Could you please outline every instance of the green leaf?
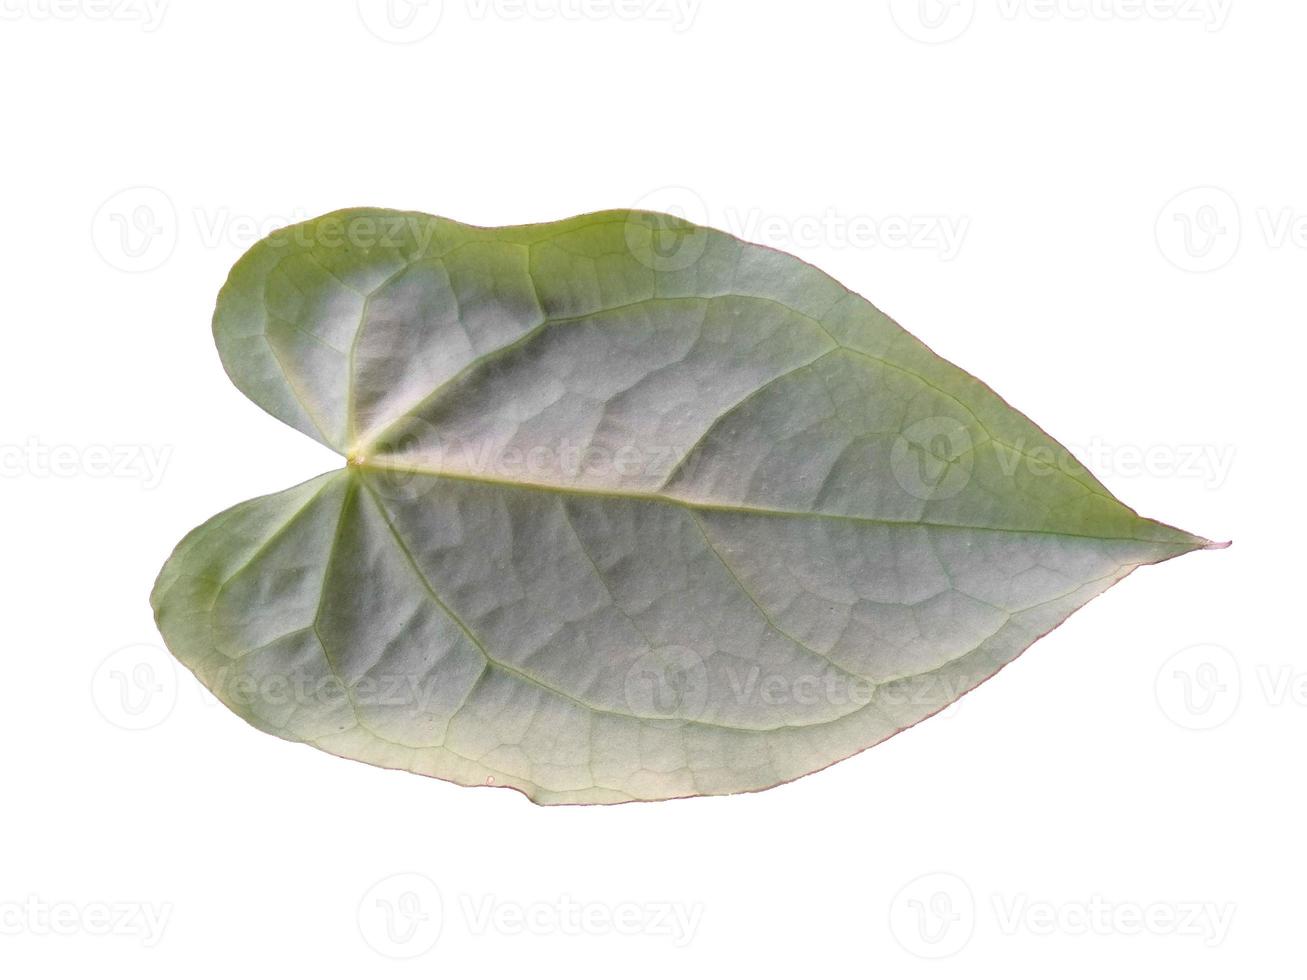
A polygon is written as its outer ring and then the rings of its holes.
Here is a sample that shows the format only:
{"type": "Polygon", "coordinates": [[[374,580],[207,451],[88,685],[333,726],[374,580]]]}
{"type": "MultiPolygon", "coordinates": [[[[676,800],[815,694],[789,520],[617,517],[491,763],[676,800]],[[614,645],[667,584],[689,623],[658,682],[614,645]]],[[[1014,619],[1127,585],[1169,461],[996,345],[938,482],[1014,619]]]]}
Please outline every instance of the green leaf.
{"type": "Polygon", "coordinates": [[[349,465],[290,490],[237,505],[186,536],[162,571],[151,601],[168,647],[232,710],[260,729],[346,757],[468,784],[513,786],[538,803],[601,803],[759,790],[817,770],[875,744],[947,706],[1131,570],[1211,543],[1135,514],[1061,447],[977,380],[938,357],[866,301],[801,260],[660,214],[614,211],[532,226],[484,229],[416,213],[356,210],[334,213],[274,234],[240,258],[218,300],[213,332],[232,381],[266,411],[344,455],[349,465]]]}

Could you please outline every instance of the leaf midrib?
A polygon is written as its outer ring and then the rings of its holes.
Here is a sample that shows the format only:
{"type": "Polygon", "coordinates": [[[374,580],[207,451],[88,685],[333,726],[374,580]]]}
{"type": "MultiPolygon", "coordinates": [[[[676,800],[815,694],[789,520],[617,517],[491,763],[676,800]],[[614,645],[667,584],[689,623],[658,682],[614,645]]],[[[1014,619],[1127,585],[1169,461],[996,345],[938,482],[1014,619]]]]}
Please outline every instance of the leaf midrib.
{"type": "MultiPolygon", "coordinates": [[[[532,492],[594,498],[662,503],[677,506],[692,511],[713,512],[785,519],[821,519],[889,527],[941,529],[951,531],[985,531],[997,533],[1033,534],[1107,542],[1128,542],[1180,546],[1188,543],[1175,539],[1093,534],[1050,529],[1001,527],[921,520],[913,521],[829,513],[820,511],[799,511],[711,501],[689,500],[661,492],[654,492],[566,486],[525,481],[504,480],[483,475],[428,468],[397,460],[388,465],[367,459],[352,459],[346,468],[373,473],[402,472],[406,474],[502,487],[532,492]]],[[[1136,519],[1160,528],[1169,526],[1134,514],[1136,519]]],[[[1194,538],[1193,549],[1204,546],[1201,539],[1194,538]]]]}

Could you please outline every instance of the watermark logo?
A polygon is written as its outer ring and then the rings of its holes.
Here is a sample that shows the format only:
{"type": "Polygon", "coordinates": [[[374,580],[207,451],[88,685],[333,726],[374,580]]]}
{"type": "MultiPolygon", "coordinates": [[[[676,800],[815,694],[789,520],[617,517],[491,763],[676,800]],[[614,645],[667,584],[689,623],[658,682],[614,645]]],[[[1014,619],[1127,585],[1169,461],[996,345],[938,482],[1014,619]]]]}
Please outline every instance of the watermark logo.
{"type": "Polygon", "coordinates": [[[915,250],[932,252],[943,261],[953,261],[960,253],[971,226],[970,217],[939,214],[850,213],[829,206],[820,212],[797,214],[775,214],[759,208],[711,207],[704,197],[686,186],[668,185],[644,195],[634,202],[626,224],[626,242],[634,257],[657,272],[676,272],[690,267],[702,257],[711,235],[703,226],[718,228],[740,239],[784,250],[827,248],[915,250]]]}
{"type": "Polygon", "coordinates": [[[1209,730],[1219,727],[1233,716],[1241,700],[1241,676],[1238,662],[1229,650],[1216,644],[1205,643],[1191,646],[1177,652],[1165,661],[1155,677],[1155,694],[1157,702],[1164,715],[1178,726],[1190,730],[1209,730]]]}
{"type": "Polygon", "coordinates": [[[436,884],[424,875],[408,872],[392,875],[377,882],[364,894],[357,911],[358,928],[366,944],[379,954],[394,959],[411,959],[427,953],[440,938],[444,920],[442,895],[436,884]]]}
{"type": "Polygon", "coordinates": [[[1155,229],[1158,246],[1164,257],[1179,269],[1190,272],[1211,272],[1226,266],[1239,250],[1242,236],[1242,223],[1239,206],[1230,193],[1219,187],[1194,187],[1177,195],[1164,206],[1158,216],[1155,229]]]}
{"type": "Polygon", "coordinates": [[[655,272],[676,272],[689,268],[701,258],[707,246],[708,234],[704,227],[712,222],[707,202],[689,187],[670,185],[645,194],[634,203],[624,228],[627,246],[636,258],[655,272]]]}
{"type": "Polygon", "coordinates": [[[364,438],[368,448],[356,450],[349,458],[349,466],[367,467],[366,474],[369,485],[384,498],[398,502],[409,502],[422,498],[438,484],[432,474],[442,472],[445,467],[448,450],[446,442],[437,429],[420,416],[409,414],[387,426],[387,430],[364,438]]]}
{"type": "Polygon", "coordinates": [[[1167,203],[1157,218],[1156,235],[1159,250],[1166,259],[1182,271],[1200,273],[1213,272],[1226,266],[1241,252],[1251,245],[1274,251],[1292,248],[1307,252],[1307,213],[1293,206],[1267,206],[1245,207],[1228,191],[1215,187],[1197,187],[1184,191],[1167,203]]]}
{"type": "Polygon", "coordinates": [[[895,480],[907,494],[924,501],[944,500],[956,496],[969,484],[974,467],[973,441],[967,427],[957,420],[947,417],[930,417],[913,423],[897,436],[891,448],[890,465],[895,480]]]}
{"type": "Polygon", "coordinates": [[[889,7],[894,22],[905,35],[918,42],[936,44],[948,42],[960,37],[970,26],[974,18],[976,6],[975,0],[890,0],[889,7]]]}
{"type": "MultiPolygon", "coordinates": [[[[1208,33],[1220,30],[1226,25],[1234,0],[996,0],[986,11],[996,13],[1000,21],[1011,24],[1020,21],[1038,24],[1058,23],[1113,22],[1130,23],[1144,21],[1201,25],[1208,33]]],[[[977,8],[976,0],[890,0],[889,6],[892,19],[901,32],[917,42],[939,44],[955,40],[968,31],[974,21],[977,8]]]]}
{"type": "Polygon", "coordinates": [[[1307,674],[1298,663],[1257,663],[1249,674],[1230,650],[1217,644],[1205,643],[1185,648],[1169,657],[1160,668],[1155,679],[1158,706],[1169,720],[1187,730],[1206,731],[1223,725],[1239,712],[1253,706],[1274,709],[1307,709],[1307,674]]]}
{"type": "MultiPolygon", "coordinates": [[[[525,935],[600,936],[643,936],[667,939],[678,948],[689,945],[697,933],[704,910],[702,904],[665,901],[617,901],[579,900],[565,894],[554,898],[524,901],[487,894],[476,896],[464,893],[450,906],[460,914],[449,917],[456,925],[460,916],[467,935],[477,938],[493,935],[512,937],[525,935]]],[[[391,959],[413,959],[430,951],[439,940],[446,924],[442,892],[428,876],[413,872],[392,875],[374,884],[365,894],[358,908],[358,927],[368,947],[391,959]]]]}
{"type": "Polygon", "coordinates": [[[709,678],[705,660],[692,649],[671,645],[653,649],[636,659],[627,671],[624,683],[625,704],[635,716],[646,719],[666,719],[678,722],[699,719],[706,710],[709,692],[709,678]]]}
{"type": "Polygon", "coordinates": [[[156,645],[140,643],[119,649],[104,659],[94,673],[91,688],[92,699],[99,713],[111,724],[128,731],[141,731],[155,727],[167,719],[172,712],[178,698],[178,680],[176,664],[172,656],[156,645]]]}
{"type": "Polygon", "coordinates": [[[443,0],[357,0],[357,12],[364,26],[377,38],[390,44],[413,44],[428,37],[439,27],[443,14],[443,0]]]}
{"type": "Polygon", "coordinates": [[[158,268],[171,257],[178,241],[178,221],[176,209],[170,197],[157,187],[137,186],[121,190],[104,201],[97,210],[92,220],[92,240],[97,252],[110,266],[125,272],[147,272],[158,268]]]}
{"type": "Polygon", "coordinates": [[[431,672],[392,672],[381,670],[370,671],[348,685],[336,675],[303,669],[252,673],[237,663],[220,667],[201,691],[201,699],[208,704],[222,703],[234,708],[261,711],[283,708],[328,709],[337,707],[407,709],[414,714],[427,714],[440,693],[439,677],[431,672]]]}
{"type": "Polygon", "coordinates": [[[202,248],[244,251],[261,240],[270,248],[332,251],[413,248],[416,252],[428,249],[436,233],[437,222],[416,214],[371,212],[324,215],[311,220],[302,206],[278,213],[256,214],[241,212],[226,206],[197,206],[179,211],[172,198],[158,187],[132,187],[116,193],[99,207],[92,223],[93,246],[110,266],[129,272],[153,272],[171,258],[180,242],[197,241],[202,248]]]}
{"type": "Polygon", "coordinates": [[[914,721],[928,714],[946,718],[956,712],[956,701],[982,678],[930,673],[881,683],[835,666],[823,673],[766,671],[758,663],[719,651],[712,656],[714,668],[710,674],[706,657],[684,646],[659,647],[639,657],[626,671],[624,687],[626,706],[632,714],[645,719],[665,719],[672,723],[702,719],[709,701],[734,705],[752,715],[777,707],[832,707],[844,714],[874,704],[892,716],[910,716],[914,721]],[[709,698],[710,686],[715,688],[715,697],[709,698]]]}
{"type": "Polygon", "coordinates": [[[976,918],[975,900],[969,885],[956,874],[936,872],[920,876],[902,887],[891,901],[889,915],[890,932],[905,951],[925,959],[942,959],[955,955],[967,945],[974,933],[976,918]]]}
{"type": "Polygon", "coordinates": [[[981,918],[1001,936],[1134,937],[1144,935],[1195,940],[1212,949],[1226,940],[1236,911],[1235,903],[1214,901],[1114,900],[1101,894],[1053,900],[1034,897],[1024,893],[990,892],[987,904],[978,903],[969,884],[956,874],[936,872],[914,879],[897,892],[890,905],[889,931],[906,951],[924,959],[942,959],[956,954],[969,943],[981,918]]]}

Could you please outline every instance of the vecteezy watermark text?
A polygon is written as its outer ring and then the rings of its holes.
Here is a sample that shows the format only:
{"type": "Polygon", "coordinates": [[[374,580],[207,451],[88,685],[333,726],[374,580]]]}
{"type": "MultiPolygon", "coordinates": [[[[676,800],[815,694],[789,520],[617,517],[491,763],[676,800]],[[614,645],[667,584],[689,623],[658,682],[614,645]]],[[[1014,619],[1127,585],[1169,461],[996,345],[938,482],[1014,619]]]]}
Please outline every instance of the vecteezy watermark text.
{"type": "Polygon", "coordinates": [[[147,949],[159,943],[173,911],[172,903],[92,901],[88,902],[52,901],[30,894],[26,899],[19,901],[0,901],[0,936],[32,935],[37,936],[121,936],[137,938],[147,949]]]}
{"type": "Polygon", "coordinates": [[[0,20],[12,21],[27,20],[38,22],[48,21],[67,22],[82,20],[99,22],[136,23],[147,33],[157,30],[162,23],[170,0],[0,0],[0,20]]]}
{"type": "Polygon", "coordinates": [[[311,222],[303,207],[280,213],[256,214],[237,211],[227,206],[191,208],[188,222],[170,195],[158,187],[142,185],[121,189],[103,201],[92,218],[91,235],[93,246],[107,264],[122,271],[134,273],[150,272],[164,265],[183,242],[197,241],[201,247],[242,251],[265,238],[269,247],[330,250],[414,247],[422,251],[429,247],[436,233],[437,222],[416,214],[369,212],[325,215],[311,222]]]}
{"type": "MultiPolygon", "coordinates": [[[[473,937],[533,935],[647,937],[667,941],[680,949],[690,944],[698,932],[704,912],[703,904],[658,900],[586,900],[567,895],[526,900],[489,894],[476,895],[465,893],[458,896],[456,906],[467,934],[473,937]]],[[[358,928],[365,943],[379,954],[396,959],[410,959],[423,955],[437,943],[448,922],[441,889],[428,876],[410,871],[385,877],[367,889],[357,909],[358,928]]]]}
{"type": "Polygon", "coordinates": [[[79,478],[136,480],[147,490],[156,489],[162,481],[173,451],[173,446],[154,446],[143,444],[92,444],[86,445],[48,444],[30,436],[25,443],[19,444],[0,444],[0,478],[79,478]]]}
{"type": "Polygon", "coordinates": [[[459,904],[469,931],[474,936],[493,934],[505,935],[626,936],[649,936],[667,939],[676,947],[684,947],[693,940],[702,919],[703,905],[663,901],[581,901],[564,894],[553,899],[526,902],[507,900],[491,895],[475,897],[464,894],[459,904]]]}
{"type": "Polygon", "coordinates": [[[462,13],[465,20],[475,23],[491,20],[506,22],[531,21],[585,22],[612,21],[668,24],[676,34],[688,30],[696,19],[701,0],[463,0],[457,3],[440,0],[356,0],[359,18],[368,31],[380,40],[394,44],[414,44],[432,36],[448,14],[462,13]]]}
{"type": "Polygon", "coordinates": [[[1012,446],[993,444],[1003,474],[1010,476],[1022,469],[1034,476],[1045,476],[1060,472],[1069,476],[1082,470],[1076,459],[1082,460],[1091,473],[1103,476],[1187,479],[1201,482],[1205,489],[1217,489],[1225,483],[1235,462],[1236,447],[1228,445],[1190,444],[1158,444],[1145,446],[1109,443],[1097,437],[1082,445],[1067,449],[1056,449],[1049,445],[1025,446],[1020,439],[1012,446]]]}
{"type": "Polygon", "coordinates": [[[960,697],[985,677],[957,672],[929,672],[880,682],[837,667],[823,673],[774,671],[728,653],[705,654],[681,645],[656,646],[633,661],[626,672],[623,687],[625,709],[644,720],[662,719],[672,726],[703,719],[710,708],[727,705],[753,710],[792,706],[832,708],[843,715],[873,704],[883,711],[916,720],[929,714],[953,715],[960,697]]]}
{"type": "MultiPolygon", "coordinates": [[[[933,252],[946,262],[958,257],[972,225],[969,216],[938,213],[857,212],[829,207],[809,213],[781,214],[760,208],[712,207],[700,193],[686,186],[667,185],[644,194],[631,205],[635,212],[658,212],[691,224],[689,228],[654,228],[660,238],[654,245],[658,267],[671,270],[687,267],[700,257],[705,243],[696,236],[692,226],[715,227],[743,239],[778,248],[808,248],[917,250],[933,252]]],[[[631,229],[648,233],[648,227],[631,229]]]]}
{"type": "Polygon", "coordinates": [[[888,7],[893,21],[903,34],[921,43],[938,44],[953,41],[969,31],[977,20],[984,22],[994,15],[1004,23],[1026,22],[1040,24],[1060,23],[1111,22],[1129,23],[1146,22],[1198,25],[1207,32],[1220,31],[1226,24],[1235,0],[888,0],[888,7]]]}
{"type": "Polygon", "coordinates": [[[939,959],[958,954],[970,941],[979,925],[994,927],[1002,936],[1133,937],[1145,935],[1198,942],[1211,949],[1227,939],[1236,911],[1235,903],[1206,900],[1118,900],[1096,893],[1084,898],[1056,899],[1035,898],[1025,893],[991,892],[987,902],[978,901],[971,885],[957,874],[936,871],[911,880],[894,895],[889,907],[889,929],[903,950],[924,959],[939,959]]]}

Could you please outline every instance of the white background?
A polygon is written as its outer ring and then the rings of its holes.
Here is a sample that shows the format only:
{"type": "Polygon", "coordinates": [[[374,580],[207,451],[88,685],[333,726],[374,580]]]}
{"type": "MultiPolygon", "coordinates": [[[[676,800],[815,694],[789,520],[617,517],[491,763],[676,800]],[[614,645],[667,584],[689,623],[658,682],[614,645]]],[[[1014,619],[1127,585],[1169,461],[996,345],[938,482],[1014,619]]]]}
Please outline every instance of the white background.
{"type": "Polygon", "coordinates": [[[906,0],[902,3],[613,0],[451,0],[418,8],[352,1],[0,0],[0,79],[4,84],[4,351],[0,358],[4,630],[0,972],[13,977],[441,977],[499,975],[976,977],[1281,975],[1300,966],[1304,895],[1302,759],[1307,677],[1300,655],[1302,453],[1302,289],[1307,237],[1302,82],[1303,5],[1230,0],[906,0]],[[762,794],[614,807],[538,809],[514,792],[469,789],[333,758],[259,733],[218,705],[162,650],[146,600],[156,572],[182,533],[225,507],[335,467],[327,450],[265,415],[227,382],[208,332],[213,299],[233,260],[261,234],[287,221],[354,204],[420,209],[480,224],[519,223],[636,204],[674,210],[803,256],[870,298],[945,356],[975,373],[1085,459],[1113,491],[1142,512],[1235,546],[1140,570],[944,715],[824,772],[762,794]]]}

